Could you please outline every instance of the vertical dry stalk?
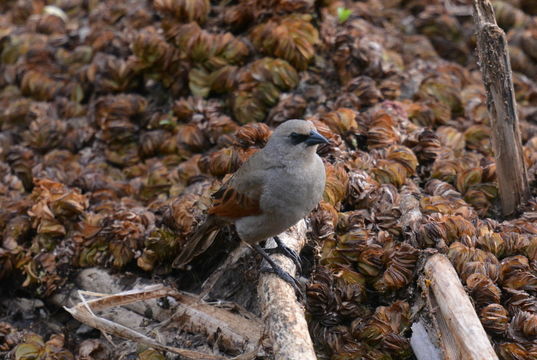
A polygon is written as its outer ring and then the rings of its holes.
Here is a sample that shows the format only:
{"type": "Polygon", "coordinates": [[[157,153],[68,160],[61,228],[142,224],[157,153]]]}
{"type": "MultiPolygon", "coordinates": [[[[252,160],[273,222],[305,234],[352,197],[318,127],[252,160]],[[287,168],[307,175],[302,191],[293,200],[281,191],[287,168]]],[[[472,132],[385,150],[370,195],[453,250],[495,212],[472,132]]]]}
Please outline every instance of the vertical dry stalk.
{"type": "Polygon", "coordinates": [[[474,0],[474,17],[477,27],[477,48],[483,80],[487,95],[487,102],[488,110],[491,116],[492,140],[495,155],[499,188],[503,215],[509,215],[515,213],[517,209],[530,196],[525,164],[524,163],[519,128],[509,55],[505,33],[497,26],[492,5],[488,0],[474,0]]]}

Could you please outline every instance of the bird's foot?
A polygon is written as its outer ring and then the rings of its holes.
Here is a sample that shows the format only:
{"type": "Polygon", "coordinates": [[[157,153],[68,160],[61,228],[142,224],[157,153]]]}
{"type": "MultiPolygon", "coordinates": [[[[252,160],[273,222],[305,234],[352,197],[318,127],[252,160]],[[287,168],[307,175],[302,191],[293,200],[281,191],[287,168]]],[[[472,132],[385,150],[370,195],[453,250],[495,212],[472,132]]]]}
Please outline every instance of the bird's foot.
{"type": "Polygon", "coordinates": [[[285,245],[278,236],[274,236],[274,239],[278,247],[274,248],[266,249],[265,250],[268,254],[279,253],[291,259],[295,265],[297,273],[300,274],[302,273],[302,269],[301,264],[300,257],[296,252],[285,245]]]}
{"type": "Polygon", "coordinates": [[[272,260],[268,254],[258,245],[253,245],[254,249],[263,256],[270,266],[264,266],[259,270],[262,272],[267,272],[275,274],[290,285],[295,291],[299,300],[306,299],[301,285],[299,281],[284,270],[272,260]]]}

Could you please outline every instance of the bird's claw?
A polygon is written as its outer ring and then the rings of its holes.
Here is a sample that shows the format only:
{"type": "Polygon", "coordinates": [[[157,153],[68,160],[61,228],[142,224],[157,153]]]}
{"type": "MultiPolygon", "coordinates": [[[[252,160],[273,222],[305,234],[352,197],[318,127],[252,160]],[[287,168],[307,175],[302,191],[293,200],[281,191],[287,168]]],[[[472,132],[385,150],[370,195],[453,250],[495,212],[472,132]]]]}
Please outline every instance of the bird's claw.
{"type": "Polygon", "coordinates": [[[265,266],[260,269],[261,272],[272,273],[276,275],[281,279],[288,283],[295,291],[298,299],[301,300],[305,299],[305,296],[303,290],[299,281],[288,273],[278,266],[274,267],[265,266]]]}
{"type": "Polygon", "coordinates": [[[296,293],[299,300],[306,299],[300,283],[296,279],[283,269],[271,259],[264,249],[262,249],[259,245],[255,244],[253,247],[267,262],[270,266],[270,268],[265,266],[260,269],[263,272],[268,272],[273,273],[292,286],[296,293]]]}
{"type": "Polygon", "coordinates": [[[285,245],[278,236],[275,236],[274,239],[278,247],[274,248],[266,249],[265,250],[268,254],[279,253],[291,259],[295,265],[297,273],[300,274],[302,273],[302,269],[301,265],[300,256],[293,250],[285,245]]]}

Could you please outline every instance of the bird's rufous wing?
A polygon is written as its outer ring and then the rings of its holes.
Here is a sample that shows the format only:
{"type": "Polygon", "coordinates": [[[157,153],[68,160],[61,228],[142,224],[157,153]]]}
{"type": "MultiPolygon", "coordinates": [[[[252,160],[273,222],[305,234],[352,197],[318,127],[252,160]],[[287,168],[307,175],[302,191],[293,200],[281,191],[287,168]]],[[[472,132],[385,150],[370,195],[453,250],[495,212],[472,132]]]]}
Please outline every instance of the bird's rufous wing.
{"type": "Polygon", "coordinates": [[[260,201],[259,196],[255,196],[256,194],[251,192],[247,195],[234,188],[231,180],[230,182],[226,184],[218,191],[213,196],[214,200],[213,205],[208,212],[210,214],[231,219],[235,219],[248,216],[260,215],[262,212],[260,208],[260,201]]]}

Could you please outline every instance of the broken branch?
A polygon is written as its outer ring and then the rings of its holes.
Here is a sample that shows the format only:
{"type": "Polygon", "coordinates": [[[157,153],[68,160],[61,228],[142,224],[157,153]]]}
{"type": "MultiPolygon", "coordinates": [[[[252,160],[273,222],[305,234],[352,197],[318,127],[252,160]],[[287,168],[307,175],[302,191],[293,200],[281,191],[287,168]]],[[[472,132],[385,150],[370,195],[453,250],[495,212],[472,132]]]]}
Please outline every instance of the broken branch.
{"type": "Polygon", "coordinates": [[[496,162],[498,182],[503,214],[510,215],[516,212],[520,205],[528,199],[530,195],[521,143],[515,96],[512,79],[512,73],[505,34],[502,29],[497,26],[493,8],[488,0],[474,0],[474,17],[477,27],[477,47],[480,67],[487,96],[487,106],[491,118],[492,140],[496,162]]]}
{"type": "MultiPolygon", "coordinates": [[[[274,354],[276,359],[301,360],[312,360],[316,358],[304,314],[304,308],[298,303],[294,289],[288,284],[274,274],[261,273],[258,289],[261,309],[268,334],[273,343],[274,354]]],[[[283,234],[278,235],[286,246],[299,254],[306,241],[306,221],[302,220],[283,234]]],[[[289,258],[279,254],[273,254],[271,258],[283,269],[293,276],[297,270],[294,264],[289,258]]],[[[272,244],[268,242],[269,246],[275,246],[275,242],[271,240],[272,244]]]]}

